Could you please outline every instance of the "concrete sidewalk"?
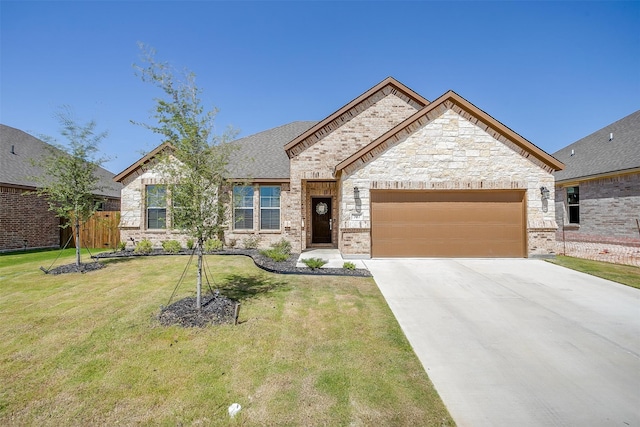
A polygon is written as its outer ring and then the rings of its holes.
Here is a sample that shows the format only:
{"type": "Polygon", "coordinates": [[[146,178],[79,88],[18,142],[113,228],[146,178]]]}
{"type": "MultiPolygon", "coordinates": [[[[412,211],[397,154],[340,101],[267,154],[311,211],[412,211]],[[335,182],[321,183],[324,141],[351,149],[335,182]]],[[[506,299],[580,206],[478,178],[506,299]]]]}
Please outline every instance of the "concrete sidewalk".
{"type": "Polygon", "coordinates": [[[362,259],[352,259],[344,260],[339,250],[331,248],[324,249],[312,249],[302,252],[299,257],[296,267],[307,267],[301,260],[312,258],[320,258],[329,262],[321,268],[343,268],[344,262],[351,262],[356,265],[356,269],[366,269],[362,259]]]}

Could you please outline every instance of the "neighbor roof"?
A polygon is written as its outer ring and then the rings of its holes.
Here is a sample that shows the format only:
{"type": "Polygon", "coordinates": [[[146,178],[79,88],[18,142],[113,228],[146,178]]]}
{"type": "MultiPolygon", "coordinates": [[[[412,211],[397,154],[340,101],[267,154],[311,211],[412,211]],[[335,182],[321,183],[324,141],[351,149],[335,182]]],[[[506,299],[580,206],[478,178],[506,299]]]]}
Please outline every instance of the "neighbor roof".
{"type": "Polygon", "coordinates": [[[577,141],[556,152],[552,155],[566,164],[565,170],[554,174],[556,181],[563,181],[605,174],[623,172],[629,170],[640,168],[640,110],[631,114],[577,141]]]}
{"type": "Polygon", "coordinates": [[[439,116],[444,109],[453,109],[487,131],[496,139],[505,138],[517,145],[522,150],[520,154],[526,157],[533,156],[542,162],[552,171],[563,169],[563,164],[556,159],[480,109],[453,91],[449,91],[444,94],[363,148],[336,166],[336,172],[349,168],[350,169],[356,168],[374,158],[380,152],[375,148],[384,147],[384,143],[398,141],[404,134],[411,133],[434,117],[439,116]]]}
{"type": "MultiPolygon", "coordinates": [[[[23,187],[30,189],[40,186],[33,178],[43,174],[42,168],[32,164],[32,160],[38,161],[51,154],[49,149],[55,147],[23,131],[0,123],[0,185],[23,187]]],[[[103,168],[99,167],[95,172],[100,179],[100,185],[104,187],[104,191],[96,192],[100,195],[115,198],[120,198],[121,185],[112,181],[114,174],[103,168]]]]}
{"type": "Polygon", "coordinates": [[[289,159],[284,149],[285,145],[318,123],[317,121],[297,121],[233,141],[232,144],[238,147],[231,155],[228,167],[230,177],[236,178],[257,180],[262,179],[290,179],[290,164],[289,159]]]}

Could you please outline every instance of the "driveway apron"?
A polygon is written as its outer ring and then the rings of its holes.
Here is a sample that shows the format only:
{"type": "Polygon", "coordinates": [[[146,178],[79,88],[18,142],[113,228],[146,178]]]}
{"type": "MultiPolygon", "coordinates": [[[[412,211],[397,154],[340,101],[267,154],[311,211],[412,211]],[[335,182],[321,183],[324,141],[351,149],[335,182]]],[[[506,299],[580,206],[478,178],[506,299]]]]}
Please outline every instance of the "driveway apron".
{"type": "Polygon", "coordinates": [[[372,259],[365,262],[404,332],[458,426],[640,426],[640,290],[567,269],[539,260],[513,259],[372,259]]]}

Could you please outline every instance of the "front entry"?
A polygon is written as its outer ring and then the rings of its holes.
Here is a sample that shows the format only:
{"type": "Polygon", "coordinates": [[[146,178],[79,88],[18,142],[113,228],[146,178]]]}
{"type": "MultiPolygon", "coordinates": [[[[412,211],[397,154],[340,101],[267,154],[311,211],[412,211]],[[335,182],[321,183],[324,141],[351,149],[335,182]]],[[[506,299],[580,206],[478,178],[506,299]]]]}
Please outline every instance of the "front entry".
{"type": "Polygon", "coordinates": [[[332,243],[332,220],[331,216],[332,210],[332,198],[312,198],[312,244],[321,243],[332,243]]]}

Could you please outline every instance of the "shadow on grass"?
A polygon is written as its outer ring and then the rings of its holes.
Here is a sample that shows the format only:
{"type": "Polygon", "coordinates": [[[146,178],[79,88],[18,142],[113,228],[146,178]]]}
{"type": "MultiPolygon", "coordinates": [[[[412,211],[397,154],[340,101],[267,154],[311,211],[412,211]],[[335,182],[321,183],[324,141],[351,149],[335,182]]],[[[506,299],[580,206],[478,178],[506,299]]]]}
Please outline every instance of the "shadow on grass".
{"type": "Polygon", "coordinates": [[[275,278],[259,275],[252,275],[250,276],[233,274],[226,277],[224,282],[219,284],[219,289],[221,293],[230,298],[240,302],[249,300],[261,295],[279,291],[285,291],[291,288],[290,284],[285,281],[273,279],[275,278]]]}

